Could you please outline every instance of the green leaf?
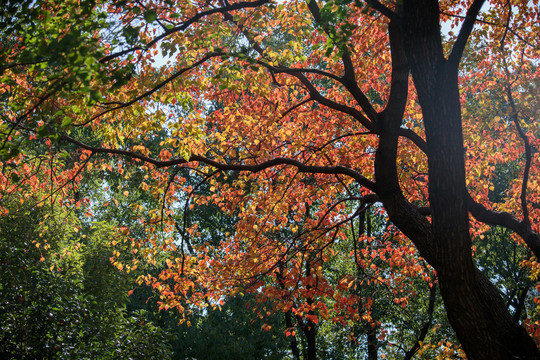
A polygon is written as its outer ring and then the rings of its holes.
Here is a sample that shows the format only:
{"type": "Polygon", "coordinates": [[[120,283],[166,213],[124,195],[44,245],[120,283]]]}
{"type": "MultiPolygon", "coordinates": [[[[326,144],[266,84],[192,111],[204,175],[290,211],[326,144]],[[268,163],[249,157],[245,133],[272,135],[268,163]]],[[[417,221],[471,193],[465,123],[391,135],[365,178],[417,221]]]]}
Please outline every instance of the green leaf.
{"type": "Polygon", "coordinates": [[[12,182],[19,182],[20,178],[20,176],[19,175],[15,173],[11,173],[10,175],[12,182]]]}
{"type": "Polygon", "coordinates": [[[37,133],[38,137],[47,137],[50,133],[50,129],[49,125],[45,125],[43,126],[42,126],[37,129],[37,133]]]}
{"type": "Polygon", "coordinates": [[[156,11],[152,10],[147,10],[144,14],[144,18],[147,23],[151,23],[157,20],[157,15],[156,11]]]}
{"type": "Polygon", "coordinates": [[[67,116],[63,118],[62,122],[61,127],[66,127],[72,124],[73,123],[73,119],[67,116]]]}
{"type": "Polygon", "coordinates": [[[140,27],[136,27],[128,26],[123,29],[123,34],[125,38],[128,43],[134,43],[138,38],[139,31],[140,27]]]}
{"type": "Polygon", "coordinates": [[[96,101],[96,102],[101,100],[102,98],[102,96],[100,92],[92,89],[90,92],[90,97],[92,101],[96,101]]]}

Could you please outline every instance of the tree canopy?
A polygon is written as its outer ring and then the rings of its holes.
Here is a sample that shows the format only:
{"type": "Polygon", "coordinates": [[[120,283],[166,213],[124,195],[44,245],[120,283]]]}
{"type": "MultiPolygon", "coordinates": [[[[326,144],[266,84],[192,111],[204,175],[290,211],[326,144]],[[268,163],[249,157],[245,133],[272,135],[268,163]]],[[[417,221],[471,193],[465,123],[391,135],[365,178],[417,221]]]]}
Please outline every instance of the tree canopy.
{"type": "MultiPolygon", "coordinates": [[[[433,0],[227,1],[126,0],[64,1],[9,1],[0,13],[0,128],[1,134],[0,213],[9,218],[17,201],[23,210],[48,206],[79,214],[84,224],[102,218],[115,226],[110,260],[120,271],[131,272],[146,266],[162,266],[160,273],[148,272],[138,278],[159,293],[161,309],[174,308],[186,316],[196,307],[220,308],[225,300],[249,295],[255,316],[283,313],[293,355],[299,354],[296,331],[301,331],[306,358],[316,359],[316,333],[332,330],[332,325],[351,330],[350,341],[360,326],[367,337],[367,353],[376,358],[379,345],[402,336],[401,357],[432,350],[424,345],[440,297],[457,341],[447,344],[442,340],[432,346],[471,359],[539,359],[540,185],[539,133],[539,7],[537,1],[501,0],[437,1],[433,0]]],[[[31,246],[46,246],[44,238],[35,239],[31,246]]]]}

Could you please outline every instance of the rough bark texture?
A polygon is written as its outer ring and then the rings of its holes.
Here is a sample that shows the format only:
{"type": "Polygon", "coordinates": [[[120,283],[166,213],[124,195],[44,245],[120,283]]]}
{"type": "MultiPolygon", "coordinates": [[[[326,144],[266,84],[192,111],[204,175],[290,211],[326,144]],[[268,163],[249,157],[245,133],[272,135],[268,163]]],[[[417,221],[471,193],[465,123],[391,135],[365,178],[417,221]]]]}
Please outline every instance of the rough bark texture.
{"type": "MultiPolygon", "coordinates": [[[[403,197],[397,183],[395,160],[398,127],[401,121],[401,103],[397,100],[393,101],[391,95],[388,108],[382,113],[379,125],[381,132],[379,148],[377,154],[376,175],[378,192],[391,218],[417,246],[424,257],[437,270],[441,293],[450,321],[469,359],[539,359],[540,355],[534,342],[518,324],[514,322],[497,289],[475,266],[472,259],[465,177],[465,169],[459,97],[457,64],[444,59],[440,35],[438,2],[434,0],[405,1],[402,28],[405,55],[411,70],[422,110],[425,125],[429,171],[429,196],[431,212],[431,226],[427,225],[419,214],[403,197]]],[[[395,38],[392,49],[397,59],[402,57],[402,49],[395,38]]],[[[398,91],[400,78],[392,78],[392,90],[398,91]]],[[[396,68],[392,75],[401,76],[396,68]]]]}

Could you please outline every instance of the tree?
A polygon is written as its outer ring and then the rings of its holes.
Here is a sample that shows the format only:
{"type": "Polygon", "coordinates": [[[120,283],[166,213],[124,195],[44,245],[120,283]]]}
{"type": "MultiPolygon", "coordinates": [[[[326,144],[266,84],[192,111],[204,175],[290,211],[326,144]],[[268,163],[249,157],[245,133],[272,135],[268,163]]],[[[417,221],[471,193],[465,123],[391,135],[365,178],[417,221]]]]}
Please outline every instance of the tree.
{"type": "Polygon", "coordinates": [[[58,205],[33,205],[29,198],[22,208],[11,193],[2,192],[2,203],[11,211],[0,220],[0,265],[0,316],[2,331],[0,351],[4,359],[74,359],[113,359],[120,357],[164,359],[171,358],[166,333],[147,320],[144,313],[124,314],[128,290],[135,282],[135,275],[117,272],[109,261],[112,251],[108,242],[119,237],[111,226],[96,223],[89,231],[71,212],[67,212],[58,205]]]}
{"type": "MultiPolygon", "coordinates": [[[[106,155],[121,156],[119,171],[134,166],[148,174],[139,186],[161,200],[162,207],[148,210],[144,223],[149,234],[139,246],[147,260],[153,263],[157,253],[172,254],[160,276],[146,278],[162,296],[163,307],[183,308],[178,298],[189,297],[194,304],[218,302],[221,297],[247,291],[281,301],[276,308],[286,312],[292,309],[291,292],[279,288],[280,282],[294,290],[293,296],[306,300],[294,310],[314,327],[328,313],[322,299],[333,298],[333,291],[321,270],[332,254],[334,245],[346,239],[345,226],[371,207],[383,212],[417,250],[406,254],[392,250],[392,262],[401,264],[404,256],[421,257],[436,271],[439,288],[450,322],[467,356],[472,359],[540,358],[536,343],[509,311],[491,279],[476,265],[470,236],[479,237],[492,225],[502,226],[516,234],[510,241],[524,242],[535,257],[523,263],[537,277],[540,251],[538,185],[529,180],[538,173],[538,51],[538,6],[535,1],[384,1],[295,1],[274,3],[269,0],[178,2],[172,1],[122,1],[86,2],[80,7],[70,2],[24,2],[23,7],[11,6],[0,17],[5,28],[2,37],[2,157],[18,178],[18,168],[35,152],[57,159],[65,147],[80,149],[80,161],[65,162],[51,177],[51,188],[64,189],[69,178],[75,185],[82,172],[108,165],[106,155]],[[189,202],[217,204],[224,212],[238,213],[235,233],[224,233],[219,244],[190,244],[198,232],[196,224],[178,225],[173,218],[180,212],[189,213],[189,202]],[[489,202],[490,188],[494,188],[496,166],[513,163],[520,168],[501,204],[489,202]],[[211,196],[197,196],[198,186],[189,185],[177,169],[182,168],[210,185],[211,196]],[[157,132],[167,135],[157,149],[146,144],[157,132]],[[441,24],[452,29],[441,37],[441,24]],[[231,184],[225,179],[236,171],[231,184]],[[219,107],[207,107],[213,100],[219,107]]],[[[386,239],[391,250],[397,243],[386,239]]],[[[24,184],[32,179],[12,179],[24,184]]]]}

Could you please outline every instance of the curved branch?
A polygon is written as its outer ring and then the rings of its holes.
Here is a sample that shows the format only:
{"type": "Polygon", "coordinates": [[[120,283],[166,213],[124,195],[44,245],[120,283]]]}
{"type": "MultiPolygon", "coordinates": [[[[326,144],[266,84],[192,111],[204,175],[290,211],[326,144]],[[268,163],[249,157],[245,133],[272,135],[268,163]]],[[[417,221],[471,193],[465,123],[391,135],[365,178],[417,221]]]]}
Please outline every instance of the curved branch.
{"type": "Polygon", "coordinates": [[[425,323],[421,330],[417,340],[411,348],[406,353],[403,360],[408,360],[412,359],[416,352],[419,350],[421,342],[423,342],[427,334],[432,323],[436,297],[437,287],[434,283],[430,289],[429,301],[428,310],[428,318],[425,323]]]}
{"type": "Polygon", "coordinates": [[[47,100],[53,96],[58,90],[60,88],[66,83],[63,82],[52,88],[52,90],[37,99],[40,99],[26,111],[15,120],[10,122],[11,127],[7,134],[3,134],[5,137],[1,146],[0,145],[0,150],[4,149],[11,135],[16,128],[25,128],[21,124],[24,119],[28,117],[36,110],[47,100]]]}
{"type": "Polygon", "coordinates": [[[468,194],[466,199],[469,210],[475,219],[481,222],[488,224],[502,226],[513,231],[521,237],[536,257],[540,259],[540,235],[532,231],[530,227],[526,225],[510,214],[506,212],[501,212],[488,209],[483,205],[477,202],[468,194]]]}
{"type": "Polygon", "coordinates": [[[369,132],[357,132],[355,133],[347,133],[336,137],[329,140],[319,147],[310,146],[306,147],[315,152],[319,152],[327,146],[344,138],[356,136],[372,134],[369,132]]]}
{"type": "MultiPolygon", "coordinates": [[[[76,179],[82,172],[85,169],[92,157],[92,154],[90,154],[81,165],[80,165],[75,174],[68,179],[63,183],[59,185],[56,189],[55,188],[53,191],[51,187],[51,192],[41,199],[32,205],[33,207],[46,202],[48,200],[53,198],[53,196],[60,192],[63,189],[68,186],[69,183],[75,184],[76,179]]],[[[51,161],[51,163],[53,158],[51,156],[50,161],[51,161]]],[[[51,171],[51,179],[53,175],[51,171]]]]}
{"type": "Polygon", "coordinates": [[[136,51],[143,50],[145,48],[138,46],[130,48],[111,54],[100,59],[99,62],[103,64],[109,61],[122,56],[136,51]]]}
{"type": "Polygon", "coordinates": [[[457,38],[450,55],[448,59],[450,63],[457,67],[458,66],[464,51],[466,44],[474,26],[477,17],[481,8],[485,1],[486,0],[474,0],[468,10],[464,21],[457,38]]]}
{"type": "Polygon", "coordinates": [[[377,11],[391,20],[396,20],[398,19],[398,15],[380,2],[381,1],[375,0],[367,0],[366,3],[371,7],[377,11]]]}
{"type": "MultiPolygon", "coordinates": [[[[273,67],[272,70],[276,73],[285,73],[289,74],[304,73],[309,73],[321,75],[342,83],[343,83],[343,79],[335,74],[328,72],[324,70],[312,68],[287,68],[283,66],[278,67],[273,67]]],[[[266,67],[269,67],[270,65],[261,61],[260,64],[266,67]]]]}
{"type": "Polygon", "coordinates": [[[355,83],[348,82],[345,78],[339,77],[334,74],[318,69],[310,69],[288,68],[281,66],[276,67],[258,59],[257,63],[267,68],[272,74],[283,73],[296,77],[308,90],[311,99],[323,105],[338,111],[351,115],[356,119],[371,132],[376,132],[376,127],[373,120],[372,108],[368,100],[355,83]],[[365,99],[364,106],[359,102],[361,108],[365,111],[368,116],[367,117],[358,110],[352,107],[338,103],[323,96],[315,87],[308,78],[304,74],[307,73],[312,73],[322,75],[337,81],[344,85],[358,102],[358,96],[362,95],[365,99]],[[355,87],[359,90],[355,91],[355,87]]]}
{"type": "Polygon", "coordinates": [[[400,128],[398,132],[399,136],[404,137],[410,140],[425,154],[427,154],[427,144],[425,140],[419,135],[417,133],[410,129],[404,128],[400,128]]]}
{"type": "Polygon", "coordinates": [[[218,13],[224,13],[229,11],[250,8],[255,8],[271,2],[271,0],[255,0],[257,1],[247,2],[243,1],[218,8],[208,10],[198,13],[189,19],[185,21],[180,25],[171,28],[150,41],[146,44],[144,49],[139,46],[135,47],[112,54],[100,59],[101,64],[123,55],[139,50],[148,49],[166,37],[177,32],[183,31],[193,24],[205,17],[218,13]]]}
{"type": "Polygon", "coordinates": [[[341,104],[334,101],[323,96],[307,78],[303,73],[289,72],[289,69],[277,68],[273,68],[272,71],[287,73],[297,78],[307,89],[309,93],[311,98],[318,102],[318,103],[327,107],[350,115],[357,120],[367,129],[371,132],[377,133],[376,128],[374,123],[358,110],[354,108],[347,105],[341,104]]]}
{"type": "Polygon", "coordinates": [[[313,101],[315,100],[310,97],[294,105],[281,114],[281,118],[283,118],[296,109],[306,104],[311,101],[313,101]]]}
{"type": "MultiPolygon", "coordinates": [[[[217,170],[207,175],[199,183],[195,185],[188,195],[186,200],[184,204],[183,217],[183,224],[182,229],[178,224],[174,218],[170,215],[169,216],[173,221],[175,227],[180,234],[181,238],[181,244],[180,248],[182,261],[181,264],[181,273],[182,275],[184,270],[185,258],[184,243],[186,244],[191,255],[194,255],[195,253],[193,246],[192,246],[188,236],[186,236],[187,223],[189,218],[188,213],[189,204],[191,197],[196,190],[210,178],[221,170],[217,170]]],[[[179,171],[177,169],[176,173],[179,171]]]]}
{"type": "MultiPolygon", "coordinates": [[[[342,78],[333,78],[341,83],[342,83],[353,96],[372,123],[376,123],[377,113],[368,99],[358,86],[355,77],[355,68],[352,61],[348,47],[344,44],[342,44],[342,59],[344,67],[344,74],[342,78]]],[[[316,23],[322,27],[328,37],[332,38],[332,32],[328,24],[323,23],[323,20],[317,2],[312,0],[307,2],[308,3],[308,7],[316,23]]]]}
{"type": "MultiPolygon", "coordinates": [[[[532,161],[532,151],[529,139],[522,128],[518,116],[518,111],[514,101],[510,86],[508,83],[506,89],[507,100],[511,109],[511,117],[516,127],[518,133],[524,144],[525,150],[525,165],[520,196],[522,212],[523,212],[523,222],[525,226],[530,227],[530,221],[527,200],[527,192],[530,169],[532,161]]],[[[509,72],[506,60],[504,62],[507,75],[509,77],[509,72]]]]}
{"type": "MultiPolygon", "coordinates": [[[[499,24],[491,21],[489,21],[482,19],[477,19],[476,22],[484,24],[499,27],[506,27],[505,32],[508,32],[514,35],[518,40],[531,47],[537,50],[540,49],[538,46],[531,43],[521,36],[517,31],[512,28],[508,26],[499,24]]],[[[453,14],[441,11],[440,14],[445,16],[459,18],[464,19],[467,17],[461,15],[453,14]]]]}
{"type": "Polygon", "coordinates": [[[180,158],[168,160],[160,160],[143,155],[129,150],[115,149],[91,146],[66,135],[61,135],[61,139],[71,143],[79,147],[90,151],[93,153],[100,153],[120,155],[146,162],[152,164],[158,168],[170,167],[170,166],[186,164],[192,162],[200,162],[216,168],[220,170],[231,171],[244,171],[256,173],[269,168],[281,165],[289,165],[297,168],[299,172],[305,173],[324,174],[337,174],[346,175],[356,180],[359,184],[372,191],[374,191],[376,183],[364,177],[360,172],[344,166],[324,166],[308,165],[294,159],[288,158],[276,158],[252,165],[246,164],[233,164],[221,163],[211,159],[198,155],[191,155],[188,159],[180,158]]]}
{"type": "Polygon", "coordinates": [[[151,95],[159,90],[183,74],[189,71],[202,64],[208,60],[212,58],[221,56],[227,54],[224,52],[214,52],[207,54],[196,62],[189,66],[181,69],[176,72],[175,73],[142,94],[125,103],[121,103],[117,106],[110,108],[95,115],[85,122],[72,125],[75,126],[83,126],[88,124],[108,113],[124,108],[128,107],[137,102],[151,95]]]}

